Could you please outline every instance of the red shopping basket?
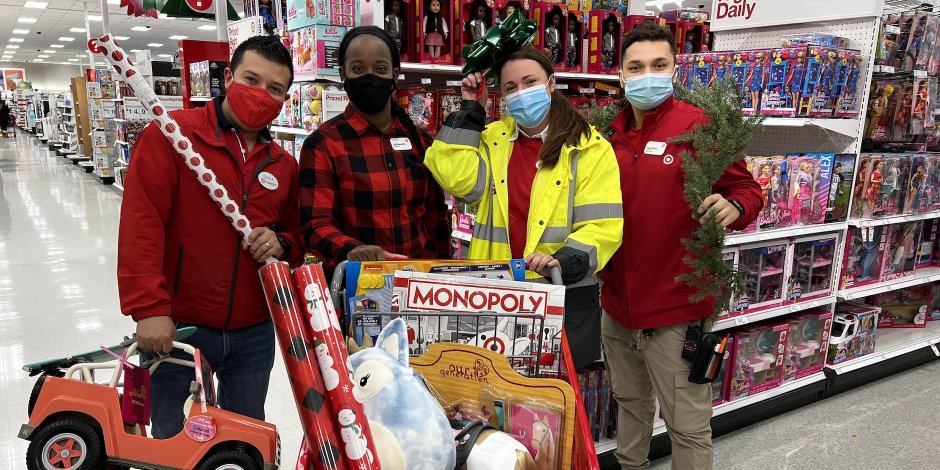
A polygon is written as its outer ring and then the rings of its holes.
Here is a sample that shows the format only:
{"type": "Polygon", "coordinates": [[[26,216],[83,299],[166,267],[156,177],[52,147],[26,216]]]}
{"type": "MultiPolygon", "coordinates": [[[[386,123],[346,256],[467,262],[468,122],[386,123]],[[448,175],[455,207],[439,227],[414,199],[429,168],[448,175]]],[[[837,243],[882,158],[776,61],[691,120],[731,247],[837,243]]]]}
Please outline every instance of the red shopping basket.
{"type": "Polygon", "coordinates": [[[572,385],[576,399],[576,427],[574,437],[572,457],[572,468],[576,470],[600,470],[600,467],[591,431],[591,426],[588,418],[578,382],[578,376],[571,355],[566,333],[563,328],[562,333],[562,358],[563,364],[560,370],[563,379],[572,385]]]}

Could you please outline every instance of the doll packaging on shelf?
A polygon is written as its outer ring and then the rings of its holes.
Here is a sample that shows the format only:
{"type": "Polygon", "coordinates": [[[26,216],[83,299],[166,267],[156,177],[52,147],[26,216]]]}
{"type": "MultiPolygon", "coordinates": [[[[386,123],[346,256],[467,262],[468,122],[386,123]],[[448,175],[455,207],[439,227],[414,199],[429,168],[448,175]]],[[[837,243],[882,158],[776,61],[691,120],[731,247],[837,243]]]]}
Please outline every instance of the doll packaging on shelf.
{"type": "Polygon", "coordinates": [[[845,221],[848,215],[849,209],[850,197],[852,193],[852,181],[855,170],[856,155],[852,154],[836,154],[834,161],[830,184],[828,202],[826,208],[825,222],[829,223],[845,221]]]}
{"type": "Polygon", "coordinates": [[[565,71],[575,73],[581,73],[586,71],[584,60],[587,50],[585,39],[586,35],[584,14],[580,11],[568,9],[566,37],[565,44],[565,71]]]}
{"type": "Polygon", "coordinates": [[[292,55],[295,81],[311,80],[326,76],[338,77],[338,51],[340,42],[348,28],[339,26],[325,25],[311,25],[289,33],[292,55]]]}
{"type": "Polygon", "coordinates": [[[545,52],[552,64],[555,71],[566,71],[566,49],[568,21],[567,22],[568,13],[567,4],[547,2],[533,2],[533,17],[538,21],[540,29],[534,36],[532,45],[545,52]]]}
{"type": "Polygon", "coordinates": [[[761,115],[790,117],[795,116],[797,105],[799,101],[799,87],[804,78],[807,49],[806,45],[796,47],[776,49],[771,51],[771,55],[767,66],[768,70],[760,111],[761,115]]]}
{"type": "Polygon", "coordinates": [[[930,162],[930,157],[925,155],[915,155],[911,157],[911,169],[910,174],[903,186],[904,194],[904,207],[902,212],[905,214],[914,214],[926,212],[927,205],[928,175],[928,170],[930,162]]]}
{"type": "Polygon", "coordinates": [[[875,141],[886,141],[890,139],[894,116],[893,110],[896,108],[901,86],[900,82],[891,80],[879,80],[873,83],[868,105],[867,126],[863,137],[875,141]]]}
{"type": "Polygon", "coordinates": [[[933,248],[937,241],[937,238],[940,231],[940,219],[928,219],[923,221],[923,229],[921,233],[920,243],[916,257],[916,269],[919,269],[931,266],[935,262],[933,248]]]}
{"type": "Polygon", "coordinates": [[[925,191],[926,207],[922,212],[931,212],[940,211],[940,155],[929,155],[926,164],[927,183],[925,191]]]}
{"type": "Polygon", "coordinates": [[[411,19],[415,18],[417,14],[415,10],[416,0],[387,0],[384,7],[385,11],[384,24],[384,29],[392,38],[399,50],[400,56],[402,62],[410,62],[414,56],[416,35],[413,29],[415,24],[411,19]]]}
{"type": "Polygon", "coordinates": [[[922,284],[922,285],[889,291],[866,299],[866,303],[879,307],[881,310],[878,323],[878,328],[925,328],[927,324],[928,309],[931,308],[931,292],[932,288],[930,284],[922,284]]]}
{"type": "Polygon", "coordinates": [[[828,186],[833,155],[829,154],[824,159],[817,155],[797,156],[788,158],[789,181],[790,187],[789,194],[790,226],[815,224],[824,220],[825,212],[825,206],[828,201],[828,186]],[[828,163],[827,171],[824,176],[822,170],[824,161],[828,163]]]}
{"type": "Polygon", "coordinates": [[[438,114],[440,110],[438,92],[429,90],[422,88],[401,89],[397,93],[398,104],[407,112],[416,125],[418,127],[423,129],[432,135],[436,134],[440,120],[438,114]]]}
{"type": "MultiPolygon", "coordinates": [[[[839,52],[842,54],[837,84],[835,91],[835,101],[834,112],[836,117],[849,118],[857,118],[859,115],[862,96],[859,91],[862,63],[863,59],[861,52],[853,50],[843,50],[839,52]]],[[[864,87],[864,81],[860,83],[864,87]]]]}
{"type": "Polygon", "coordinates": [[[770,62],[771,50],[756,50],[745,54],[746,56],[745,60],[749,62],[743,84],[742,90],[744,94],[743,111],[745,115],[754,115],[759,113],[762,95],[767,78],[768,66],[770,62]]]}
{"type": "Polygon", "coordinates": [[[453,37],[450,30],[454,20],[453,3],[443,0],[415,0],[419,7],[418,12],[420,24],[416,54],[420,55],[421,63],[436,64],[453,64],[453,37]]]}
{"type": "Polygon", "coordinates": [[[500,24],[511,16],[514,12],[519,11],[521,16],[521,20],[529,19],[530,4],[529,0],[494,0],[494,10],[499,13],[493,17],[493,26],[500,24]]]}
{"type": "Polygon", "coordinates": [[[467,63],[460,52],[467,46],[484,38],[487,31],[492,27],[494,11],[492,0],[458,0],[459,9],[457,12],[458,17],[457,22],[462,27],[454,29],[454,42],[455,56],[461,56],[459,62],[462,65],[467,63]]]}
{"type": "Polygon", "coordinates": [[[838,59],[838,49],[832,48],[810,46],[809,51],[811,68],[815,65],[819,70],[818,75],[812,76],[816,81],[811,92],[811,103],[808,115],[812,117],[832,117],[836,83],[840,66],[838,59]]]}
{"type": "Polygon", "coordinates": [[[588,73],[615,74],[619,73],[621,65],[620,50],[622,38],[623,21],[620,13],[614,11],[594,9],[589,12],[589,29],[588,33],[589,49],[588,73]]]}
{"type": "Polygon", "coordinates": [[[728,373],[728,401],[732,401],[778,387],[782,383],[783,362],[789,331],[789,323],[772,323],[743,329],[733,334],[733,346],[730,365],[733,370],[728,373]]]}
{"type": "Polygon", "coordinates": [[[313,25],[348,27],[353,27],[359,25],[359,0],[287,0],[287,16],[288,30],[293,31],[313,25]]]}
{"type": "Polygon", "coordinates": [[[909,178],[911,162],[909,155],[890,154],[884,155],[870,156],[869,171],[866,180],[864,200],[867,205],[863,210],[863,215],[871,217],[885,217],[899,214],[903,203],[902,198],[905,192],[906,183],[909,178]]]}
{"type": "Polygon", "coordinates": [[[827,360],[828,364],[838,364],[870,354],[875,351],[875,342],[880,308],[862,304],[849,302],[837,304],[829,341],[827,360]]]}
{"type": "Polygon", "coordinates": [[[760,229],[778,228],[787,226],[790,222],[789,199],[789,189],[788,159],[782,155],[772,157],[748,157],[747,161],[754,177],[761,189],[763,204],[761,212],[749,228],[748,232],[760,229]]]}
{"type": "Polygon", "coordinates": [[[791,245],[790,272],[787,282],[787,289],[786,300],[790,302],[805,301],[826,297],[832,294],[834,282],[834,260],[837,238],[833,235],[822,235],[793,240],[791,245]]]}
{"type": "Polygon", "coordinates": [[[746,313],[762,310],[778,306],[783,302],[786,274],[786,265],[787,243],[773,242],[740,247],[739,264],[740,269],[744,270],[744,290],[734,309],[740,314],[742,310],[746,313]]]}
{"type": "Polygon", "coordinates": [[[623,15],[623,31],[625,35],[646,21],[650,21],[658,26],[665,27],[667,21],[663,18],[654,16],[634,15],[623,15]]]}
{"type": "Polygon", "coordinates": [[[882,266],[881,281],[888,281],[908,276],[916,269],[917,254],[923,229],[923,221],[915,221],[887,226],[887,245],[882,266]]]}
{"type": "Polygon", "coordinates": [[[849,227],[847,234],[848,241],[845,248],[843,271],[841,277],[840,289],[845,289],[872,284],[879,281],[886,245],[886,226],[875,226],[873,227],[849,227]]]}
{"type": "Polygon", "coordinates": [[[821,372],[825,365],[827,349],[832,322],[832,313],[826,309],[810,312],[789,320],[789,328],[786,351],[784,357],[784,362],[782,383],[786,383],[821,372]]]}

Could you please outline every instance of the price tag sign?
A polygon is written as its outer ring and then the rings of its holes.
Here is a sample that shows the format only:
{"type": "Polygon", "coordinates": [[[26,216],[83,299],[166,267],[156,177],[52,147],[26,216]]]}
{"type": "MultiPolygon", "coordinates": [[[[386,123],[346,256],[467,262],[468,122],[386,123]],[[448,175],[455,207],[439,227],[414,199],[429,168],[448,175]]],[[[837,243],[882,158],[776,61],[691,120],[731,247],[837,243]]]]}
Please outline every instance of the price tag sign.
{"type": "Polygon", "coordinates": [[[432,82],[431,78],[422,78],[420,82],[424,85],[430,85],[432,82]]]}
{"type": "Polygon", "coordinates": [[[569,85],[565,83],[565,84],[560,83],[556,83],[555,88],[559,90],[567,90],[569,89],[569,85]]]}
{"type": "Polygon", "coordinates": [[[749,318],[746,316],[735,317],[735,322],[736,326],[740,326],[745,325],[749,323],[749,318]]]}
{"type": "Polygon", "coordinates": [[[230,50],[229,56],[233,55],[236,48],[243,42],[251,37],[260,35],[264,33],[263,26],[263,18],[259,16],[255,16],[232,22],[227,25],[230,50]]]}
{"type": "Polygon", "coordinates": [[[924,70],[914,70],[913,74],[915,78],[927,78],[928,76],[928,72],[924,70]]]}
{"type": "Polygon", "coordinates": [[[446,83],[447,86],[454,87],[460,87],[462,83],[460,80],[448,80],[446,83]]]}
{"type": "Polygon", "coordinates": [[[930,346],[932,350],[936,356],[940,356],[940,348],[939,350],[937,344],[933,343],[935,344],[930,344],[930,346]]]}

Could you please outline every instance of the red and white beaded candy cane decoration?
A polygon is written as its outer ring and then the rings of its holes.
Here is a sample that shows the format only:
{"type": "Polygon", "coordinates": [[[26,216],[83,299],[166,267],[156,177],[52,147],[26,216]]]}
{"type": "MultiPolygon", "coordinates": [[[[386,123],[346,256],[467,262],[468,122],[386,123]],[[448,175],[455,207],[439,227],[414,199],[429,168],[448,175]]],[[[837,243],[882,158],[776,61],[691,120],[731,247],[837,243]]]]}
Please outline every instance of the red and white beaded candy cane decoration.
{"type": "MultiPolygon", "coordinates": [[[[102,49],[106,59],[111,63],[117,73],[122,76],[146,109],[151,113],[159,128],[183,159],[187,167],[196,173],[199,181],[208,191],[210,196],[220,207],[235,229],[247,240],[252,230],[250,223],[241,210],[238,204],[229,195],[225,187],[219,183],[213,171],[206,166],[203,157],[195,151],[190,140],[180,132],[178,125],[166,110],[154,91],[139,72],[125,52],[109,34],[97,40],[97,47],[102,49]]],[[[272,263],[277,260],[272,257],[267,259],[265,263],[272,263]]]]}

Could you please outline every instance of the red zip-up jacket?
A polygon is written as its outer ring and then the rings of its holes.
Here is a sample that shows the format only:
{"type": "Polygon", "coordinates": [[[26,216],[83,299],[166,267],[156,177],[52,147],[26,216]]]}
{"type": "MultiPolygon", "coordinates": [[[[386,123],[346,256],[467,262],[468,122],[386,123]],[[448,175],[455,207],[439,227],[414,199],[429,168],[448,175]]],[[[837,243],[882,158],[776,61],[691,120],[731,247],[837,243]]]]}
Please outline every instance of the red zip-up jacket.
{"type": "MultiPolygon", "coordinates": [[[[684,176],[681,166],[683,150],[694,154],[691,144],[673,145],[669,140],[709,121],[701,108],[670,98],[656,109],[645,114],[642,130],[633,129],[633,111],[628,105],[615,121],[611,141],[620,165],[624,215],[624,236],[622,245],[600,275],[603,281],[602,304],[605,311],[626,328],[635,330],[665,327],[691,322],[713,314],[714,299],[693,304],[688,300],[694,289],[675,280],[676,276],[691,271],[682,259],[688,253],[679,240],[690,237],[698,224],[683,194],[684,176]]],[[[742,161],[731,166],[713,188],[713,192],[740,203],[745,213],[729,228],[742,230],[757,216],[762,208],[760,188],[742,161]]]]}
{"type": "MultiPolygon", "coordinates": [[[[220,209],[153,122],[141,134],[134,148],[125,183],[118,242],[118,283],[122,312],[138,321],[152,316],[171,316],[175,321],[221,329],[236,329],[260,323],[270,319],[258,273],[261,263],[254,261],[249,252],[241,247],[241,238],[220,209]]],[[[243,155],[243,139],[221,113],[221,104],[217,99],[204,108],[171,112],[172,116],[232,198],[239,203],[253,227],[269,227],[286,243],[287,259],[297,262],[302,250],[299,237],[298,166],[296,159],[270,140],[270,134],[263,130],[251,152],[243,155]],[[263,173],[265,185],[258,180],[263,173]]]]}

